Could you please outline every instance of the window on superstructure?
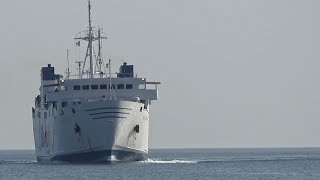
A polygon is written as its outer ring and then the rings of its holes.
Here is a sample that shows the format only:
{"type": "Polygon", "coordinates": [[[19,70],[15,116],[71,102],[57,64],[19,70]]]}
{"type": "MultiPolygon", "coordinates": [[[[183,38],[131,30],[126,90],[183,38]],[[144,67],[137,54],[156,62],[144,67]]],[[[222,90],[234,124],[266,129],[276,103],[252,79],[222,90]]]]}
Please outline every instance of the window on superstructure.
{"type": "Polygon", "coordinates": [[[116,89],[116,85],[114,84],[113,83],[111,87],[108,88],[111,89],[116,89]]]}
{"type": "Polygon", "coordinates": [[[75,85],[74,88],[74,90],[80,90],[80,85],[75,85]]]}
{"type": "Polygon", "coordinates": [[[133,85],[131,84],[126,84],[126,89],[132,89],[133,87],[133,85]]]}
{"type": "Polygon", "coordinates": [[[62,102],[62,107],[64,107],[68,106],[68,102],[62,102]]]}
{"type": "Polygon", "coordinates": [[[98,89],[98,85],[91,85],[91,89],[93,90],[97,90],[98,89]]]}
{"type": "Polygon", "coordinates": [[[41,118],[41,112],[38,112],[38,118],[41,118]]]}
{"type": "Polygon", "coordinates": [[[89,90],[89,85],[82,85],[82,89],[85,90],[89,90]]]}
{"type": "Polygon", "coordinates": [[[107,85],[106,84],[102,84],[101,86],[100,84],[100,89],[107,89],[107,85]]]}
{"type": "Polygon", "coordinates": [[[117,87],[117,89],[124,89],[124,84],[118,84],[117,87]]]}
{"type": "Polygon", "coordinates": [[[47,112],[44,112],[44,119],[48,118],[47,117],[47,112]]]}

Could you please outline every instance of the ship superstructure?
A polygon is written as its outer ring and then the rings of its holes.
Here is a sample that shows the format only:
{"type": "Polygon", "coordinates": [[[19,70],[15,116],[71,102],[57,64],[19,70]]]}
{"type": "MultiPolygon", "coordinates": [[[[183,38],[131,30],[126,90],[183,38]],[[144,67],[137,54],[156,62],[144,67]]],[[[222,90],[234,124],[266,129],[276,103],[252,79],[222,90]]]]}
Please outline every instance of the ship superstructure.
{"type": "Polygon", "coordinates": [[[91,22],[91,4],[89,0],[88,4],[89,14],[89,29],[81,32],[76,35],[75,39],[80,40],[84,40],[88,42],[85,58],[84,62],[77,62],[79,66],[78,74],[74,75],[71,74],[68,66],[65,78],[61,75],[55,73],[55,68],[49,64],[41,69],[41,80],[40,93],[35,99],[35,106],[32,111],[36,158],[40,162],[60,161],[75,162],[94,162],[127,161],[143,160],[148,152],[149,116],[151,101],[158,99],[158,93],[157,86],[160,82],[149,82],[144,78],[139,78],[134,72],[134,66],[124,62],[120,67],[118,73],[111,73],[111,60],[104,64],[101,54],[101,41],[106,38],[105,34],[99,28],[96,32],[92,27],[91,22]],[[98,54],[94,53],[94,42],[98,44],[98,54]],[[102,72],[102,64],[107,66],[108,72],[102,72]],[[86,61],[89,60],[89,67],[86,71],[86,61]]]}

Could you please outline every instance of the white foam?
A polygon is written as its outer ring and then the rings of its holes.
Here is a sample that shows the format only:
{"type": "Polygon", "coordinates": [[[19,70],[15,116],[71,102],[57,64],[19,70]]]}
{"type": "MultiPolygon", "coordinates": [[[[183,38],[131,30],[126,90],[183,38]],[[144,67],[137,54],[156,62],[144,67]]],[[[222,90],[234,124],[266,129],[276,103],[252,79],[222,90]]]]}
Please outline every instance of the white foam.
{"type": "Polygon", "coordinates": [[[111,155],[113,156],[110,156],[106,159],[109,161],[118,161],[118,160],[115,155],[111,155]]]}
{"type": "Polygon", "coordinates": [[[169,160],[153,159],[149,159],[151,158],[148,159],[143,161],[139,161],[143,163],[156,164],[181,164],[190,163],[188,164],[193,163],[198,163],[197,161],[183,160],[169,160]]]}
{"type": "Polygon", "coordinates": [[[0,164],[33,164],[38,162],[35,160],[7,160],[1,161],[0,159],[0,164]]]}

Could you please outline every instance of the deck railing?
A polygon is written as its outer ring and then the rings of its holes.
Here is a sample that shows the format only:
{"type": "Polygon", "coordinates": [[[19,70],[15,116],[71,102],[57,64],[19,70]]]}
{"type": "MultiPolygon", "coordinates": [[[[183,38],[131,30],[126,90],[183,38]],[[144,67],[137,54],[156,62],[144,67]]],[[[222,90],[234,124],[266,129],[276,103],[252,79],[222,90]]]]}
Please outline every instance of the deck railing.
{"type": "MultiPolygon", "coordinates": [[[[112,74],[106,73],[95,73],[94,76],[94,78],[109,78],[111,74],[111,78],[117,78],[115,77],[124,78],[130,78],[130,77],[134,78],[138,78],[138,74],[133,74],[132,76],[132,73],[110,73],[112,74]]],[[[71,74],[67,75],[65,79],[89,79],[90,77],[90,73],[88,72],[83,73],[81,76],[78,74],[71,74]]]]}

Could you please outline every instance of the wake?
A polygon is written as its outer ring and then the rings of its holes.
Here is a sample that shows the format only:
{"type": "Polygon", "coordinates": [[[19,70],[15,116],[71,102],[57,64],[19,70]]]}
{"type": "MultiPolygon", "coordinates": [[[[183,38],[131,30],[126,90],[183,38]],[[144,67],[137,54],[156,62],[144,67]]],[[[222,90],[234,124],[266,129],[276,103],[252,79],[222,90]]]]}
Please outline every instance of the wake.
{"type": "Polygon", "coordinates": [[[35,160],[0,160],[0,165],[3,164],[35,164],[38,162],[35,160]]]}
{"type": "Polygon", "coordinates": [[[166,159],[153,159],[149,158],[143,161],[139,161],[139,163],[152,164],[194,164],[213,163],[225,163],[244,162],[273,162],[292,161],[299,161],[303,160],[312,161],[320,161],[320,157],[267,157],[265,158],[226,158],[210,159],[204,160],[206,159],[198,160],[190,160],[170,159],[172,160],[166,159]]]}
{"type": "Polygon", "coordinates": [[[140,163],[153,164],[191,164],[198,163],[198,161],[184,160],[176,160],[178,159],[170,160],[154,159],[149,159],[151,158],[147,159],[143,161],[139,161],[140,163]]]}

